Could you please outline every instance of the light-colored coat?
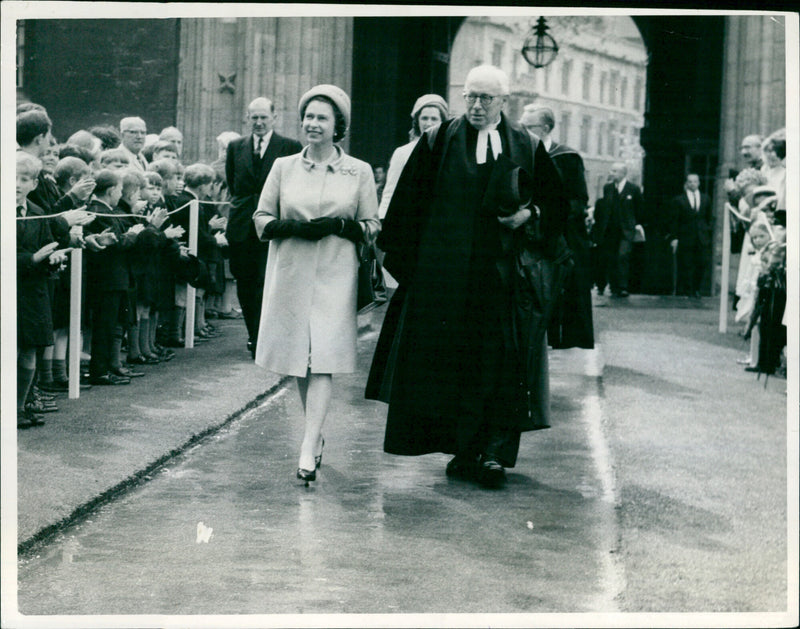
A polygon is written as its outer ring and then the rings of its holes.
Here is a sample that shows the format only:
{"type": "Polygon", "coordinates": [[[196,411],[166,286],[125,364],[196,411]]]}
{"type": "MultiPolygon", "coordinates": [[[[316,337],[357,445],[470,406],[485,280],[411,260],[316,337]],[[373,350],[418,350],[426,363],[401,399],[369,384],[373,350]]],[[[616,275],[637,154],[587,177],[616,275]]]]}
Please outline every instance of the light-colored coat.
{"type": "MultiPolygon", "coordinates": [[[[356,369],[356,293],[358,262],[354,244],[345,238],[331,235],[314,242],[294,237],[270,241],[255,363],[271,371],[301,377],[309,373],[353,373],[356,369]]],[[[267,179],[253,218],[257,234],[261,237],[266,224],[275,219],[307,221],[323,216],[359,220],[367,240],[372,240],[380,229],[377,196],[372,170],[369,164],[347,155],[337,147],[337,158],[326,164],[316,164],[306,157],[307,149],[296,155],[277,159],[267,179]]]]}

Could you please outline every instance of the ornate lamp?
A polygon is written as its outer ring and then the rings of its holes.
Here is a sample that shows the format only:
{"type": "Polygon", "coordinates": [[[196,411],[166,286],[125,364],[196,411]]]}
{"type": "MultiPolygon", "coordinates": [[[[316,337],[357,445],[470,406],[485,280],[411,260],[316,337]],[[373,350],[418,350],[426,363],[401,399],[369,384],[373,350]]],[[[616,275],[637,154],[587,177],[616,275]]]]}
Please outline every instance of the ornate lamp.
{"type": "Polygon", "coordinates": [[[526,39],[523,45],[521,52],[527,63],[536,68],[541,68],[546,66],[554,60],[558,51],[558,46],[552,36],[547,33],[548,27],[543,16],[538,18],[536,25],[526,39]]]}

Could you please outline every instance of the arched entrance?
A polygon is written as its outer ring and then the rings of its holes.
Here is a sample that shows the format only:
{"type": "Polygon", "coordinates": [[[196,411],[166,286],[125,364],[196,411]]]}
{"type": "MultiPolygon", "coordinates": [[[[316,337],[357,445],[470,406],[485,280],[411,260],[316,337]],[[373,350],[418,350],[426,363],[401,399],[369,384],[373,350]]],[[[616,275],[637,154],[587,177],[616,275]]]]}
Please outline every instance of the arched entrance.
{"type": "MultiPolygon", "coordinates": [[[[700,174],[704,190],[713,195],[720,134],[721,92],[725,18],[721,16],[656,16],[632,17],[647,53],[646,78],[640,105],[643,116],[639,142],[644,151],[640,181],[645,195],[649,233],[633,289],[648,293],[669,293],[672,289],[671,263],[659,240],[665,234],[665,202],[680,191],[686,172],[693,171],[700,174]]],[[[448,17],[354,18],[353,92],[353,128],[351,147],[354,154],[375,164],[386,163],[393,148],[407,141],[410,108],[417,96],[430,91],[449,96],[452,71],[456,62],[453,56],[455,39],[465,22],[465,16],[448,17]]],[[[584,67],[572,66],[573,79],[582,91],[584,67]]],[[[570,140],[575,149],[581,150],[581,136],[578,130],[570,140]]],[[[588,147],[598,143],[599,128],[595,128],[594,137],[588,132],[588,147]]],[[[635,99],[636,83],[629,80],[627,98],[635,99]]],[[[560,87],[561,78],[557,59],[552,80],[560,87]]],[[[590,186],[596,193],[597,181],[590,181],[590,186]]],[[[612,138],[606,126],[602,134],[612,138]]],[[[617,123],[616,133],[619,138],[621,123],[617,123]]],[[[492,62],[491,55],[482,62],[492,62]]]]}

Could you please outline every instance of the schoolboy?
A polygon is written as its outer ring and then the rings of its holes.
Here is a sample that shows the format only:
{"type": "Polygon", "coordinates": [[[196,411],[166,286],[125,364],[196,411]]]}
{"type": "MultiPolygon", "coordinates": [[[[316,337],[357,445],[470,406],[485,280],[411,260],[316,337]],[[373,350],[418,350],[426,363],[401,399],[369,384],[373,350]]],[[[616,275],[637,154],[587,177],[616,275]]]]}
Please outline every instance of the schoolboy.
{"type": "Polygon", "coordinates": [[[33,383],[36,367],[37,349],[53,344],[52,323],[48,279],[52,271],[60,266],[66,259],[65,253],[56,251],[60,244],[65,245],[69,242],[59,242],[53,237],[48,220],[27,218],[46,215],[43,210],[28,200],[29,194],[37,187],[42,161],[28,153],[20,151],[16,155],[16,214],[21,220],[16,220],[17,279],[17,426],[23,428],[43,424],[42,417],[26,406],[33,383]]]}
{"type": "Polygon", "coordinates": [[[121,366],[119,353],[122,339],[122,331],[128,320],[127,295],[132,283],[126,251],[132,247],[138,234],[144,229],[142,225],[127,226],[121,212],[117,207],[122,194],[122,177],[118,172],[104,168],[96,174],[96,189],[88,209],[98,215],[90,227],[90,234],[102,248],[97,251],[90,251],[88,257],[89,300],[92,306],[92,338],[89,382],[94,385],[110,385],[127,384],[131,381],[127,370],[121,366]]]}

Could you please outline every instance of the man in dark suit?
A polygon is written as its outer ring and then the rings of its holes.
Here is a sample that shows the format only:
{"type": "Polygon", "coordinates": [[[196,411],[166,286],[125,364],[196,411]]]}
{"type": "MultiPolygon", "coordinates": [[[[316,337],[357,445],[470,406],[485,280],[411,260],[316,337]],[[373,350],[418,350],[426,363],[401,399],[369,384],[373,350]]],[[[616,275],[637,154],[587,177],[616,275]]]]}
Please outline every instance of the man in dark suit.
{"type": "Polygon", "coordinates": [[[555,126],[555,115],[551,109],[530,104],[525,107],[519,122],[529,132],[541,140],[560,175],[570,207],[565,233],[566,242],[572,252],[574,266],[565,284],[564,290],[554,309],[553,320],[547,332],[549,345],[555,349],[578,347],[590,349],[594,347],[591,295],[592,282],[590,257],[591,245],[586,225],[586,211],[589,197],[586,185],[584,163],[578,152],[566,145],[553,141],[551,134],[555,126]]]}
{"type": "Polygon", "coordinates": [[[709,196],[699,191],[700,180],[698,175],[691,173],[686,178],[683,192],[672,199],[670,210],[670,230],[667,238],[670,242],[673,254],[677,256],[677,281],[676,292],[681,295],[700,297],[700,289],[708,261],[708,248],[711,241],[712,207],[709,196]]]}
{"type": "Polygon", "coordinates": [[[225,165],[227,185],[231,195],[231,204],[226,232],[226,238],[229,244],[229,257],[230,269],[237,282],[237,293],[248,332],[248,349],[254,357],[258,334],[268,243],[260,241],[253,226],[252,216],[256,208],[265,181],[276,158],[298,153],[302,147],[296,140],[283,137],[273,131],[275,119],[274,105],[269,99],[261,97],[252,101],[248,107],[247,118],[251,127],[251,134],[231,142],[228,146],[225,165]]]}
{"type": "MultiPolygon", "coordinates": [[[[593,238],[600,249],[601,264],[604,268],[603,277],[608,279],[614,297],[629,297],[628,286],[630,256],[635,235],[637,231],[643,234],[641,223],[643,211],[642,193],[639,187],[627,180],[627,167],[621,161],[613,164],[610,170],[611,181],[604,186],[601,202],[596,205],[593,238]]],[[[598,284],[598,290],[602,293],[605,287],[598,284]]]]}

